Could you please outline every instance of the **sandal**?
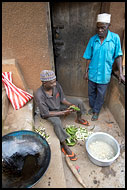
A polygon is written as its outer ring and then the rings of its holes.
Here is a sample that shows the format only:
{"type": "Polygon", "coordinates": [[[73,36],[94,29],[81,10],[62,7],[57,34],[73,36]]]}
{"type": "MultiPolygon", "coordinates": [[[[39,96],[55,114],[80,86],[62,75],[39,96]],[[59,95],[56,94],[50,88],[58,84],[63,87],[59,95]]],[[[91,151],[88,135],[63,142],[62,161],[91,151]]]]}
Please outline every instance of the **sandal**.
{"type": "Polygon", "coordinates": [[[69,160],[76,161],[77,159],[77,158],[75,154],[74,153],[73,151],[71,155],[68,155],[64,149],[65,148],[60,149],[63,150],[61,151],[71,159],[69,160]]]}
{"type": "Polygon", "coordinates": [[[94,121],[98,120],[99,114],[98,113],[94,113],[91,119],[93,121],[94,121]]]}
{"type": "Polygon", "coordinates": [[[88,126],[90,125],[88,121],[84,119],[80,119],[84,121],[85,122],[75,120],[75,122],[83,125],[88,126]]]}

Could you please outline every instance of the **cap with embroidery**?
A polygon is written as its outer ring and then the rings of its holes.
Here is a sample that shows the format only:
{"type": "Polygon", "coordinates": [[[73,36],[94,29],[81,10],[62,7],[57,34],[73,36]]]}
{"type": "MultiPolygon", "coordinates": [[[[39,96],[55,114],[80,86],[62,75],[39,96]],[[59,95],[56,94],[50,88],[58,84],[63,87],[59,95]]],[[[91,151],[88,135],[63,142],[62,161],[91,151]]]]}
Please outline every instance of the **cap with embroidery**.
{"type": "Polygon", "coordinates": [[[97,17],[97,22],[110,23],[111,18],[111,14],[104,13],[102,14],[98,14],[97,17]]]}
{"type": "Polygon", "coordinates": [[[50,81],[56,79],[56,77],[54,71],[50,70],[43,70],[40,74],[40,80],[43,81],[50,81]]]}

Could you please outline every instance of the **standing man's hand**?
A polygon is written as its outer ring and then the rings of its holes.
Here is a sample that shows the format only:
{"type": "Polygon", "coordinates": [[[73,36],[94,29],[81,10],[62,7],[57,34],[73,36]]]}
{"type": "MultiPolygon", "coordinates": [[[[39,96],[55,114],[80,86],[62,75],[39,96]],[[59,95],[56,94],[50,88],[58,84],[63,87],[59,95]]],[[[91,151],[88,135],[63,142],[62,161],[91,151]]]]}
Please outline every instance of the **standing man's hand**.
{"type": "Polygon", "coordinates": [[[125,84],[125,77],[123,76],[122,67],[122,56],[118,56],[120,57],[117,57],[115,61],[116,61],[117,66],[119,70],[119,74],[120,72],[119,77],[119,84],[120,84],[122,80],[125,84]]]}
{"type": "Polygon", "coordinates": [[[119,80],[119,84],[120,84],[122,80],[125,84],[125,78],[122,73],[121,75],[120,73],[119,80]]]}
{"type": "Polygon", "coordinates": [[[87,81],[88,83],[88,76],[89,64],[91,60],[86,60],[86,65],[85,72],[83,76],[83,79],[87,81]]]}
{"type": "Polygon", "coordinates": [[[88,72],[85,72],[83,76],[83,79],[87,81],[88,83],[88,72]]]}

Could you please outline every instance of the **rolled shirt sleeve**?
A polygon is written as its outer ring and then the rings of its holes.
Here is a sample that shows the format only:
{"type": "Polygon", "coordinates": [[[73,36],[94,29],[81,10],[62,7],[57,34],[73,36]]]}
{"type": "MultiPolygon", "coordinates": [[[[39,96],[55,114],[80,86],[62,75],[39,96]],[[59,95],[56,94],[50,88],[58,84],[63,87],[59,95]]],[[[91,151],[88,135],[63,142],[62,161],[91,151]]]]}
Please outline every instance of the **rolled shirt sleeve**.
{"type": "Polygon", "coordinates": [[[45,98],[41,92],[40,89],[34,94],[34,98],[36,103],[39,108],[41,117],[43,118],[48,115],[49,115],[49,109],[46,103],[45,98]]]}
{"type": "Polygon", "coordinates": [[[119,35],[116,35],[116,40],[115,41],[116,45],[115,48],[115,52],[114,59],[116,59],[118,57],[123,55],[121,47],[121,44],[119,35]]]}
{"type": "Polygon", "coordinates": [[[83,58],[90,60],[92,59],[92,51],[93,53],[92,48],[93,50],[92,43],[92,39],[91,37],[88,43],[85,51],[83,55],[83,58]]]}

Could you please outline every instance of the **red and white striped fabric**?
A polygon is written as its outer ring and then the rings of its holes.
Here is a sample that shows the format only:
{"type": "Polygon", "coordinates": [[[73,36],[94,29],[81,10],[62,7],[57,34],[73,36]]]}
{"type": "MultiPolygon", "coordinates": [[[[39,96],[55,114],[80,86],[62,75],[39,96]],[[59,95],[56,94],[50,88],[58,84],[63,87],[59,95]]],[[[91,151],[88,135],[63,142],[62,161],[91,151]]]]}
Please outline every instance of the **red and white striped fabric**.
{"type": "Polygon", "coordinates": [[[17,110],[21,108],[29,101],[33,98],[33,96],[27,92],[26,92],[23,90],[22,90],[14,85],[12,82],[12,72],[2,72],[2,81],[4,84],[5,90],[6,88],[6,93],[9,99],[12,104],[13,108],[17,110]]]}

